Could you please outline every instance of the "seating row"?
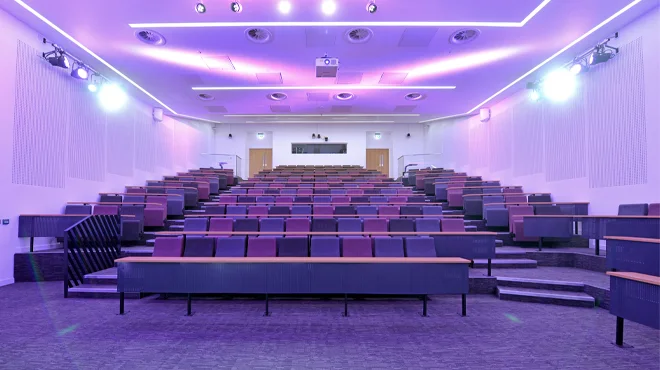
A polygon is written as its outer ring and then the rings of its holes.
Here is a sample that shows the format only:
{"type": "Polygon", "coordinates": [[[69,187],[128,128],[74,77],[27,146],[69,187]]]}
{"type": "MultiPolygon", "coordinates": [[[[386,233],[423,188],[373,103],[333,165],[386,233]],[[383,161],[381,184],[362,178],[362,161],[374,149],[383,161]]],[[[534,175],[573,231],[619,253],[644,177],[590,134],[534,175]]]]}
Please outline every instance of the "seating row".
{"type": "MultiPolygon", "coordinates": [[[[230,194],[239,195],[310,195],[308,196],[315,195],[413,195],[412,189],[408,188],[383,188],[379,189],[373,188],[334,188],[332,189],[324,188],[252,188],[233,187],[230,194]]],[[[426,198],[422,195],[417,195],[423,198],[426,198]]]]}
{"type": "Polygon", "coordinates": [[[623,216],[629,215],[634,216],[660,216],[660,203],[652,203],[648,204],[644,203],[638,204],[623,204],[619,205],[618,211],[618,215],[623,216]]]}
{"type": "Polygon", "coordinates": [[[346,182],[342,183],[340,182],[308,183],[283,183],[257,182],[247,181],[240,184],[240,188],[274,188],[278,189],[287,188],[327,189],[330,188],[355,188],[372,189],[395,188],[403,188],[403,183],[390,183],[356,182],[346,182]]]}
{"type": "Polygon", "coordinates": [[[284,204],[303,203],[336,204],[366,203],[377,204],[385,204],[390,203],[394,204],[411,203],[425,203],[432,204],[431,202],[427,202],[423,196],[401,196],[397,195],[393,196],[355,196],[337,195],[333,196],[325,195],[317,195],[313,196],[309,195],[287,196],[257,195],[259,196],[249,195],[240,195],[236,196],[228,195],[222,195],[218,198],[217,203],[222,204],[284,204]]]}
{"type": "Polygon", "coordinates": [[[314,205],[313,207],[309,205],[275,205],[271,206],[265,205],[220,205],[208,205],[204,207],[205,214],[222,215],[235,218],[256,217],[262,217],[270,215],[283,216],[283,215],[322,216],[330,217],[335,216],[358,216],[362,217],[375,216],[381,216],[396,217],[400,216],[417,217],[441,217],[443,214],[443,209],[440,205],[435,206],[431,205],[426,206],[410,205],[364,205],[360,206],[348,205],[314,205]]]}
{"type": "Polygon", "coordinates": [[[389,219],[367,218],[363,219],[351,218],[315,218],[311,220],[304,218],[260,218],[250,218],[238,219],[210,217],[197,217],[193,218],[186,218],[184,222],[184,231],[205,231],[222,232],[243,231],[248,232],[252,231],[273,232],[310,232],[411,232],[465,232],[464,220],[459,218],[445,219],[432,218],[408,219],[393,218],[389,219]]]}

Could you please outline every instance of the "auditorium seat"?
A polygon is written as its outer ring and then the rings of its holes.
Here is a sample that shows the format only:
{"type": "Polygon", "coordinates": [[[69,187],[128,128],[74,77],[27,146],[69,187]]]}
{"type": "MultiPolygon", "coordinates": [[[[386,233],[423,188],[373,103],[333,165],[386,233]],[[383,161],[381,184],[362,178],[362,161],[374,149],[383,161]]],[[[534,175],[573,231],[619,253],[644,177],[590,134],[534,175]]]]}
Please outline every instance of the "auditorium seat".
{"type": "Polygon", "coordinates": [[[65,206],[65,209],[64,214],[89,215],[92,214],[92,206],[90,205],[74,205],[70,204],[65,206]]]}
{"type": "Polygon", "coordinates": [[[374,204],[387,204],[388,202],[388,198],[384,196],[372,196],[370,197],[369,198],[369,203],[373,205],[374,204]]]}
{"type": "Polygon", "coordinates": [[[278,205],[283,205],[290,206],[294,203],[293,202],[294,197],[290,196],[279,196],[275,197],[275,204],[278,205]]]}
{"type": "Polygon", "coordinates": [[[227,216],[235,219],[239,219],[244,218],[246,217],[247,207],[244,205],[227,205],[226,208],[226,214],[232,216],[227,216]]]}
{"type": "Polygon", "coordinates": [[[526,195],[514,194],[509,194],[505,195],[505,202],[508,203],[527,203],[528,199],[526,195]]]}
{"type": "Polygon", "coordinates": [[[259,219],[255,218],[244,218],[242,219],[238,219],[234,221],[234,231],[241,232],[259,232],[259,219]]]}
{"type": "Polygon", "coordinates": [[[206,217],[196,217],[192,218],[186,218],[184,221],[184,231],[207,231],[208,229],[208,222],[206,217]]]}
{"type": "Polygon", "coordinates": [[[270,206],[268,212],[269,215],[289,215],[290,213],[290,206],[280,205],[276,205],[278,206],[270,206]]]}
{"type": "Polygon", "coordinates": [[[245,246],[247,238],[244,236],[232,236],[225,238],[216,238],[216,242],[215,257],[245,257],[245,246]]]}
{"type": "Polygon", "coordinates": [[[254,218],[265,217],[268,215],[269,211],[268,206],[264,205],[250,205],[252,206],[248,206],[248,218],[254,218]]]}
{"type": "Polygon", "coordinates": [[[312,227],[311,232],[337,232],[337,220],[334,218],[320,218],[314,217],[312,221],[312,227]]]}
{"type": "Polygon", "coordinates": [[[334,207],[334,214],[337,215],[355,215],[356,213],[355,207],[351,205],[339,205],[334,207]]]}
{"type": "Polygon", "coordinates": [[[265,236],[264,237],[254,238],[248,238],[247,257],[277,257],[276,237],[265,236]]]}
{"type": "Polygon", "coordinates": [[[152,257],[181,257],[183,254],[183,237],[157,237],[155,240],[153,252],[152,257]]]}
{"type": "Polygon", "coordinates": [[[216,215],[224,215],[225,213],[225,205],[209,205],[204,207],[204,212],[205,214],[216,215]]]}
{"type": "Polygon", "coordinates": [[[285,220],[285,228],[287,232],[310,232],[310,220],[306,218],[289,218],[285,220]]]}
{"type": "Polygon", "coordinates": [[[403,216],[411,216],[411,218],[415,218],[422,215],[422,207],[417,205],[404,205],[400,206],[400,215],[403,216]]]}
{"type": "Polygon", "coordinates": [[[350,199],[352,199],[348,196],[332,196],[331,199],[331,203],[334,204],[346,204],[350,203],[350,199]]]}
{"type": "Polygon", "coordinates": [[[373,253],[371,243],[371,239],[367,237],[360,237],[348,236],[342,238],[341,242],[342,252],[342,257],[373,257],[373,253]]]}
{"type": "Polygon", "coordinates": [[[96,215],[117,215],[119,212],[119,206],[117,205],[95,205],[93,209],[93,214],[96,215]]]}
{"type": "Polygon", "coordinates": [[[436,218],[419,218],[415,220],[415,230],[418,232],[440,232],[440,220],[436,218]]]}
{"type": "MultiPolygon", "coordinates": [[[[259,220],[259,231],[264,232],[284,232],[284,218],[263,218],[259,220]]],[[[277,236],[276,234],[271,236],[277,236]]]]}
{"type": "Polygon", "coordinates": [[[431,217],[435,218],[442,217],[443,215],[443,210],[441,206],[422,206],[422,213],[423,217],[431,217]]]}
{"type": "MultiPolygon", "coordinates": [[[[211,218],[209,224],[209,231],[218,232],[229,232],[233,231],[233,225],[234,221],[230,218],[211,218]]],[[[214,235],[217,236],[219,235],[214,235]]]]}
{"type": "Polygon", "coordinates": [[[313,208],[313,214],[316,218],[318,216],[327,217],[332,217],[334,214],[333,207],[328,205],[314,205],[313,208]]]}
{"type": "Polygon", "coordinates": [[[552,202],[551,195],[549,194],[540,194],[538,195],[530,195],[528,196],[528,200],[530,203],[547,202],[552,202]]]}
{"type": "Polygon", "coordinates": [[[351,203],[356,204],[363,204],[361,203],[368,204],[369,202],[369,197],[365,196],[351,196],[351,203]]]}
{"type": "Polygon", "coordinates": [[[465,232],[464,220],[461,218],[444,218],[440,220],[441,232],[465,232]]]}
{"type": "Polygon", "coordinates": [[[332,203],[331,202],[331,198],[330,196],[320,195],[315,195],[313,198],[313,203],[328,204],[332,203]]]}
{"type": "Polygon", "coordinates": [[[291,215],[302,215],[307,216],[311,215],[312,211],[311,212],[312,208],[310,205],[295,205],[291,207],[291,215]]]}
{"type": "Polygon", "coordinates": [[[237,197],[235,196],[219,196],[218,201],[219,204],[236,204],[237,202],[237,197]]]}
{"type": "Polygon", "coordinates": [[[314,236],[311,238],[310,257],[340,257],[340,245],[338,237],[324,236],[314,236]]]}
{"type": "Polygon", "coordinates": [[[140,205],[122,205],[120,208],[120,215],[132,216],[134,217],[121,217],[121,240],[123,241],[134,242],[139,240],[143,232],[144,224],[144,206],[140,205]]]}
{"type": "Polygon", "coordinates": [[[648,216],[660,216],[660,203],[650,203],[648,209],[648,216]]]}
{"type": "Polygon", "coordinates": [[[425,197],[420,195],[421,196],[411,196],[407,197],[407,203],[425,203],[426,201],[425,197]]]}
{"type": "Polygon", "coordinates": [[[308,242],[308,238],[305,236],[287,236],[285,237],[278,237],[276,241],[277,251],[277,256],[284,257],[309,257],[308,242]]]}
{"type": "Polygon", "coordinates": [[[389,220],[389,232],[414,232],[414,221],[411,219],[393,218],[389,220]]]}
{"type": "Polygon", "coordinates": [[[399,237],[373,237],[374,247],[374,257],[404,257],[403,238],[399,237]]]}
{"type": "Polygon", "coordinates": [[[297,190],[295,189],[282,189],[280,192],[281,195],[294,196],[297,194],[297,190]]]}
{"type": "Polygon", "coordinates": [[[247,190],[247,194],[249,195],[256,196],[260,196],[264,194],[264,190],[262,189],[251,188],[247,190]]]}
{"type": "Polygon", "coordinates": [[[521,205],[517,206],[509,206],[509,224],[510,232],[514,234],[513,241],[535,241],[539,239],[535,237],[525,237],[524,234],[523,220],[522,216],[530,215],[534,215],[534,211],[532,206],[526,205],[521,205]]]}
{"type": "Polygon", "coordinates": [[[183,216],[184,205],[185,193],[184,189],[166,189],[166,194],[168,194],[167,199],[167,212],[168,216],[183,216]]]}
{"type": "Polygon", "coordinates": [[[388,232],[388,224],[387,219],[383,218],[367,218],[369,219],[364,219],[363,224],[363,228],[365,232],[388,232]]]}
{"type": "Polygon", "coordinates": [[[141,194],[138,195],[128,195],[124,196],[123,201],[125,203],[144,203],[147,195],[141,194]]]}
{"type": "Polygon", "coordinates": [[[120,203],[124,200],[123,199],[122,195],[115,195],[105,194],[101,194],[99,200],[99,202],[107,202],[120,203]]]}
{"type": "Polygon", "coordinates": [[[363,232],[362,225],[362,220],[354,218],[339,218],[337,221],[337,232],[363,232]]]}
{"type": "Polygon", "coordinates": [[[407,201],[407,197],[401,196],[390,196],[388,199],[388,203],[391,204],[405,204],[407,201]]]}
{"type": "Polygon", "coordinates": [[[200,236],[198,237],[188,237],[186,243],[183,255],[185,257],[213,257],[215,253],[216,238],[204,236],[200,236]]]}
{"type": "Polygon", "coordinates": [[[491,227],[508,227],[508,210],[504,204],[505,201],[504,196],[500,195],[495,196],[487,196],[483,198],[483,217],[486,221],[486,226],[491,227]]]}
{"type": "Polygon", "coordinates": [[[389,218],[394,218],[394,217],[398,218],[400,214],[399,211],[399,207],[397,206],[385,206],[382,205],[378,206],[378,214],[380,217],[388,219],[389,218]]]}
{"type": "Polygon", "coordinates": [[[256,202],[256,197],[254,196],[238,196],[237,199],[236,203],[239,204],[244,204],[248,205],[253,204],[256,202]]]}
{"type": "Polygon", "coordinates": [[[406,257],[436,257],[436,253],[434,239],[429,237],[405,237],[405,251],[406,257]]]}
{"type": "Polygon", "coordinates": [[[639,204],[623,204],[619,205],[618,212],[618,216],[644,216],[648,215],[648,204],[644,203],[639,204]]]}
{"type": "Polygon", "coordinates": [[[261,205],[273,205],[275,201],[275,198],[272,196],[267,195],[265,196],[260,196],[256,197],[256,204],[261,205]]]}
{"type": "Polygon", "coordinates": [[[366,206],[357,206],[356,209],[356,214],[362,218],[374,218],[377,216],[378,212],[378,208],[375,206],[368,206],[364,205],[366,206]]]}

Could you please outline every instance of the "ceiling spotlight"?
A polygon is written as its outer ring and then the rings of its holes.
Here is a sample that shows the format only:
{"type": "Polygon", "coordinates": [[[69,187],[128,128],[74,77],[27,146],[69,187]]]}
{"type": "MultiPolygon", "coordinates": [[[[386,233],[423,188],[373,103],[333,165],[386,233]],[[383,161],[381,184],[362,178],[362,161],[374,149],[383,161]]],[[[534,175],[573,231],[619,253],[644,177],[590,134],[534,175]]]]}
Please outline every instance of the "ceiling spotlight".
{"type": "Polygon", "coordinates": [[[316,134],[313,133],[312,136],[313,139],[316,139],[316,134]]]}
{"type": "Polygon", "coordinates": [[[576,77],[564,68],[553,71],[545,77],[541,84],[543,96],[551,100],[559,102],[565,101],[567,99],[572,96],[576,87],[576,77]]]}
{"type": "Polygon", "coordinates": [[[89,75],[89,74],[88,70],[84,67],[84,65],[77,63],[75,63],[73,67],[71,72],[71,76],[77,79],[86,80],[88,79],[89,75]]]}
{"type": "Polygon", "coordinates": [[[289,14],[291,10],[292,6],[290,2],[286,0],[283,0],[279,2],[278,6],[278,10],[283,14],[289,14]]]}
{"type": "Polygon", "coordinates": [[[407,133],[406,137],[409,138],[411,137],[411,134],[409,133],[407,133]]]}
{"type": "Polygon", "coordinates": [[[111,112],[116,111],[123,107],[127,100],[127,97],[125,93],[118,85],[112,84],[104,84],[101,88],[98,95],[99,101],[104,109],[111,112]]]}
{"type": "Polygon", "coordinates": [[[328,140],[328,137],[325,137],[324,140],[326,142],[328,142],[329,138],[328,140]]]}
{"type": "Polygon", "coordinates": [[[195,11],[200,14],[202,14],[206,13],[206,7],[204,4],[200,2],[195,5],[195,11]]]}
{"type": "Polygon", "coordinates": [[[591,53],[589,57],[589,65],[595,65],[606,62],[613,58],[615,54],[609,51],[603,50],[605,49],[598,48],[591,53]]]}
{"type": "Polygon", "coordinates": [[[230,139],[234,137],[233,136],[230,132],[228,135],[228,139],[229,137],[230,139]]]}
{"type": "Polygon", "coordinates": [[[336,4],[331,0],[324,0],[321,8],[323,13],[327,15],[332,15],[336,10],[336,4]]]}
{"type": "Polygon", "coordinates": [[[317,138],[320,139],[321,139],[321,135],[319,134],[317,134],[317,138]]]}
{"type": "Polygon", "coordinates": [[[242,5],[238,2],[232,2],[230,6],[232,12],[239,13],[242,11],[242,5]]]}
{"type": "Polygon", "coordinates": [[[376,12],[377,10],[377,6],[375,3],[375,1],[371,1],[367,4],[366,9],[367,11],[372,14],[376,12]]]}
{"type": "Polygon", "coordinates": [[[51,65],[67,69],[70,67],[70,62],[66,55],[63,54],[61,50],[57,49],[56,50],[48,53],[44,53],[43,56],[51,65]]]}
{"type": "Polygon", "coordinates": [[[574,64],[569,68],[569,72],[574,75],[577,75],[581,73],[586,71],[586,67],[584,66],[579,62],[578,62],[574,64]]]}

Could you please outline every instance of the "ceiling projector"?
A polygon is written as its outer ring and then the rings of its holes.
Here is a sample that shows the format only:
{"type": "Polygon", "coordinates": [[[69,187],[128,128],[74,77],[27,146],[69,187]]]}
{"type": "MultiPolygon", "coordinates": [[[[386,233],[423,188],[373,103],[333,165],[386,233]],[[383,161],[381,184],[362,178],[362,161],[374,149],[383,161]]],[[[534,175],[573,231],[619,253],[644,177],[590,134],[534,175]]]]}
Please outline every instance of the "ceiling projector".
{"type": "Polygon", "coordinates": [[[329,77],[333,78],[337,76],[337,73],[339,65],[339,58],[333,58],[325,56],[326,57],[316,58],[316,77],[324,78],[329,77]]]}

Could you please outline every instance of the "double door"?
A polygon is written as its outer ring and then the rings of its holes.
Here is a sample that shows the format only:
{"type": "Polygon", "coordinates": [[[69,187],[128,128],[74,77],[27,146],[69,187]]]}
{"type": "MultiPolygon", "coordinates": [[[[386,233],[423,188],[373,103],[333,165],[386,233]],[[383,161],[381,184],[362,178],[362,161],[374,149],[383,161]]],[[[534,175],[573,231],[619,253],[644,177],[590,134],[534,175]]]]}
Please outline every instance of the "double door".
{"type": "Polygon", "coordinates": [[[388,176],[389,176],[390,165],[389,164],[389,149],[366,149],[366,161],[368,170],[376,170],[388,176]]]}
{"type": "Polygon", "coordinates": [[[251,148],[249,151],[249,178],[251,178],[258,173],[263,170],[272,170],[272,148],[264,149],[255,149],[251,148]]]}

